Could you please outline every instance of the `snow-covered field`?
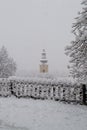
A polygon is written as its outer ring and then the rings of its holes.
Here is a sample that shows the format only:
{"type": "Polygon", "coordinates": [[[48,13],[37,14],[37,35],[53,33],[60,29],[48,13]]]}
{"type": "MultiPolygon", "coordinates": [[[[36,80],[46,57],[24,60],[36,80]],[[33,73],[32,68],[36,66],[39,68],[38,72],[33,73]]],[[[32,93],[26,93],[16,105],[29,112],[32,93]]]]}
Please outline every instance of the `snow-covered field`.
{"type": "Polygon", "coordinates": [[[86,130],[87,128],[87,106],[75,105],[66,104],[54,101],[46,100],[41,100],[23,99],[18,99],[14,97],[10,98],[0,98],[0,130],[86,130]]]}

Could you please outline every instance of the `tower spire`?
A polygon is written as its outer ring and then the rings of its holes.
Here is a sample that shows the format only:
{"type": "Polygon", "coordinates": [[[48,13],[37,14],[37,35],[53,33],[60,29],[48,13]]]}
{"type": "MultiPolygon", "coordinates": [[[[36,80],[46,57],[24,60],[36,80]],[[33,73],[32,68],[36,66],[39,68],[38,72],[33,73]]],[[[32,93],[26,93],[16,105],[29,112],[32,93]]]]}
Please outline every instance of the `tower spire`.
{"type": "Polygon", "coordinates": [[[48,61],[46,57],[46,53],[45,49],[43,49],[42,56],[40,62],[43,63],[47,63],[48,61]]]}

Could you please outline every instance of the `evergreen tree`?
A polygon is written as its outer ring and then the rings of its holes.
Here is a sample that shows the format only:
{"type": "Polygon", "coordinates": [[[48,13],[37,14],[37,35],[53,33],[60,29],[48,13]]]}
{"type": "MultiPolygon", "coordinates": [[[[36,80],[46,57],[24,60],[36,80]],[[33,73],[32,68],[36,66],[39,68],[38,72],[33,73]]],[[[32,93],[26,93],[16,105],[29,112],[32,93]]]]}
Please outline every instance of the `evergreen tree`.
{"type": "Polygon", "coordinates": [[[70,70],[70,72],[74,78],[82,79],[86,80],[84,79],[87,79],[87,0],[84,0],[82,3],[82,6],[83,4],[84,8],[82,8],[82,11],[78,13],[78,17],[76,18],[76,22],[74,23],[72,27],[73,29],[72,28],[72,33],[73,33],[75,37],[74,41],[71,42],[71,45],[67,46],[65,50],[67,55],[70,57],[70,61],[71,65],[69,66],[70,70]]]}
{"type": "Polygon", "coordinates": [[[0,78],[8,78],[10,76],[14,75],[16,71],[16,64],[13,59],[8,56],[8,53],[5,47],[3,46],[0,51],[0,78]]]}

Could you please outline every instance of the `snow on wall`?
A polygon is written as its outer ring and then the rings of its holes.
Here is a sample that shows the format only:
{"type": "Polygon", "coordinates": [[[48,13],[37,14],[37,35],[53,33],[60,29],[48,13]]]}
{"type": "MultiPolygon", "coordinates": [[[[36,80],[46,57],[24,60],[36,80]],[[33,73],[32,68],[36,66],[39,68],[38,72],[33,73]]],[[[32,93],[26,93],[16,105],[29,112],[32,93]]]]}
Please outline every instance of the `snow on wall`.
{"type": "Polygon", "coordinates": [[[80,85],[76,83],[66,82],[47,79],[42,79],[38,78],[37,80],[37,78],[33,79],[34,78],[30,78],[28,79],[1,79],[0,82],[0,96],[9,96],[13,95],[19,98],[24,97],[38,99],[45,99],[58,100],[62,101],[73,102],[82,103],[83,98],[83,94],[81,85],[80,85]]]}
{"type": "Polygon", "coordinates": [[[0,96],[6,96],[4,97],[8,96],[11,96],[10,85],[10,81],[2,79],[0,79],[0,96]]]}

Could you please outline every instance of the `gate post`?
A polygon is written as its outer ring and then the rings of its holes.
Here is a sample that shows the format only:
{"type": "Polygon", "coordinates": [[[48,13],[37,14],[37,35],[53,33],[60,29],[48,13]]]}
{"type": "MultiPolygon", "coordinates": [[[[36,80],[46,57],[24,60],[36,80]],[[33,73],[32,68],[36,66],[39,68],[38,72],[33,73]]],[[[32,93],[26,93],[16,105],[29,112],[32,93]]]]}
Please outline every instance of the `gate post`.
{"type": "Polygon", "coordinates": [[[82,88],[83,98],[83,104],[86,105],[86,85],[84,84],[82,84],[82,88]]]}

